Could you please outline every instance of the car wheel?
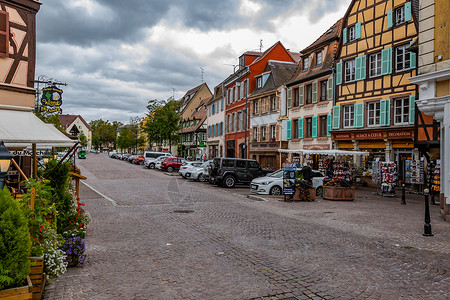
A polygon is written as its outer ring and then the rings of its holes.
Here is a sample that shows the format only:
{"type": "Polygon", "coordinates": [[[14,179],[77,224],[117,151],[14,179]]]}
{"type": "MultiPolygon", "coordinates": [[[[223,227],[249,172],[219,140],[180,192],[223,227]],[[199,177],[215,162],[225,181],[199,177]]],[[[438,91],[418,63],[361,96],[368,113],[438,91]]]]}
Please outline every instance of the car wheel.
{"type": "Polygon", "coordinates": [[[200,174],[198,178],[198,181],[203,182],[207,181],[206,180],[206,178],[202,175],[204,174],[200,174]]]}
{"type": "Polygon", "coordinates": [[[167,173],[168,172],[170,173],[174,171],[174,168],[171,166],[170,165],[167,169],[167,173]]]}
{"type": "Polygon", "coordinates": [[[318,196],[322,197],[323,193],[323,187],[321,186],[317,188],[316,191],[316,196],[318,196]]]}
{"type": "Polygon", "coordinates": [[[282,195],[282,189],[281,187],[276,185],[277,186],[273,186],[270,190],[270,195],[282,195]]]}
{"type": "Polygon", "coordinates": [[[232,175],[229,175],[225,177],[223,181],[223,186],[227,188],[233,188],[235,186],[236,180],[232,175]]]}
{"type": "Polygon", "coordinates": [[[150,163],[148,167],[150,169],[155,169],[155,164],[154,163],[150,163]]]}

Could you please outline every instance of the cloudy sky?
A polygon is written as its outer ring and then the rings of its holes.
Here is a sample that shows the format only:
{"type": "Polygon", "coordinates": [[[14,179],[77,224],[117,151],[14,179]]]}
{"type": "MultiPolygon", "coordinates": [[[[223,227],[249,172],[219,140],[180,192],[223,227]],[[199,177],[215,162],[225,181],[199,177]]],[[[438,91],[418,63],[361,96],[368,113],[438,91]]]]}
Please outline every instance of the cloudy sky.
{"type": "Polygon", "coordinates": [[[248,50],[258,51],[262,40],[262,52],[279,40],[288,49],[297,52],[309,45],[344,15],[351,0],[126,0],[40,0],[43,4],[37,15],[37,50],[36,79],[40,74],[69,84],[64,89],[62,110],[66,114],[80,114],[88,121],[99,119],[126,122],[133,116],[145,117],[147,101],[151,99],[165,100],[174,94],[176,99],[182,97],[186,91],[200,84],[203,78],[211,90],[231,73],[241,54],[248,50]]]}

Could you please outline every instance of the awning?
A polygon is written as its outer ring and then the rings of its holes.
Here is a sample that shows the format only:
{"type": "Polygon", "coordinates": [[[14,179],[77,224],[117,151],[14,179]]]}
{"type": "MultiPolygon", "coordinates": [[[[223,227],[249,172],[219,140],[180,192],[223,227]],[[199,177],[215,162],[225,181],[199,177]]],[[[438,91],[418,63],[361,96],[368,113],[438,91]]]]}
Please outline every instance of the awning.
{"type": "Polygon", "coordinates": [[[36,116],[34,114],[31,108],[27,107],[23,107],[0,105],[0,141],[4,141],[5,145],[8,147],[24,148],[33,144],[43,147],[47,146],[66,147],[72,147],[77,141],[72,140],[62,133],[51,124],[46,124],[36,116]]]}
{"type": "Polygon", "coordinates": [[[296,150],[284,149],[278,149],[278,152],[285,153],[289,153],[308,154],[312,154],[327,155],[338,156],[351,155],[356,156],[369,155],[369,152],[363,151],[349,151],[334,149],[336,150],[308,150],[300,149],[296,150]]]}

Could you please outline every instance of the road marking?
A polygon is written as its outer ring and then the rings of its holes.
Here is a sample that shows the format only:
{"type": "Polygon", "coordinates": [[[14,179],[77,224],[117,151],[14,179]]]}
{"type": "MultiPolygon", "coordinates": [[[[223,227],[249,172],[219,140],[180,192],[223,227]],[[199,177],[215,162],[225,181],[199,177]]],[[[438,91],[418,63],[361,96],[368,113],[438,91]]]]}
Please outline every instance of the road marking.
{"type": "Polygon", "coordinates": [[[105,195],[88,184],[82,181],[80,181],[92,190],[107,200],[111,202],[113,206],[117,206],[117,202],[114,200],[105,195]]]}

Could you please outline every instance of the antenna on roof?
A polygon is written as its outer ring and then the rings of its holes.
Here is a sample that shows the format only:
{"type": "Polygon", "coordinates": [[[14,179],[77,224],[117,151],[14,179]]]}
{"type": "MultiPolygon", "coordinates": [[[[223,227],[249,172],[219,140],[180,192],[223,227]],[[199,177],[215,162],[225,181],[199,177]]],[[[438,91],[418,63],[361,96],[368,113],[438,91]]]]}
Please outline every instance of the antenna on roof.
{"type": "Polygon", "coordinates": [[[172,88],[172,100],[175,100],[174,96],[175,90],[176,92],[175,88],[172,88]]]}
{"type": "Polygon", "coordinates": [[[201,78],[203,84],[204,81],[204,68],[202,67],[200,67],[201,71],[201,78]]]}
{"type": "Polygon", "coordinates": [[[264,40],[260,39],[260,43],[259,48],[260,52],[262,52],[263,45],[262,41],[264,40]]]}

